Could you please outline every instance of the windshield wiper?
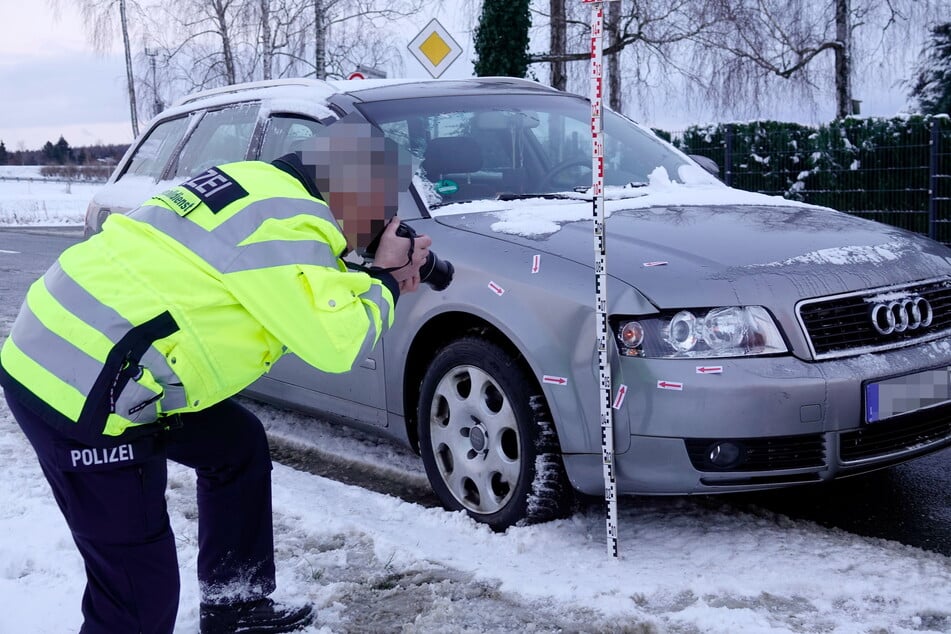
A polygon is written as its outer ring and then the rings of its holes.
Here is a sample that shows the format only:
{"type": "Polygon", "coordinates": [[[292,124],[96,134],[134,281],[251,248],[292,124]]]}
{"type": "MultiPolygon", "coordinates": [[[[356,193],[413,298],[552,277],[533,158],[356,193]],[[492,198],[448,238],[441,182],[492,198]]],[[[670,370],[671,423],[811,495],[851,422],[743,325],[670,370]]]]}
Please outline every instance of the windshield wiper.
{"type": "MultiPolygon", "coordinates": [[[[519,200],[540,199],[561,200],[590,201],[589,193],[592,188],[589,186],[578,186],[573,189],[574,193],[562,192],[546,192],[524,193],[504,192],[498,193],[493,199],[477,199],[445,201],[437,203],[430,204],[428,208],[433,209],[453,204],[469,202],[477,202],[483,200],[512,201],[519,200]]],[[[630,182],[623,188],[640,188],[647,187],[649,183],[639,182],[630,182]]]]}
{"type": "MultiPolygon", "coordinates": [[[[649,186],[649,183],[645,182],[637,181],[631,181],[621,187],[621,189],[642,188],[649,186]]],[[[582,186],[577,186],[573,188],[573,191],[578,193],[585,194],[591,192],[591,186],[586,185],[582,186]]],[[[614,188],[615,190],[618,188],[614,188]]]]}
{"type": "Polygon", "coordinates": [[[521,193],[503,192],[496,195],[496,200],[503,201],[507,201],[531,199],[535,199],[539,198],[546,199],[571,200],[584,200],[576,196],[565,193],[521,193]]]}
{"type": "Polygon", "coordinates": [[[434,209],[453,204],[486,201],[509,201],[545,198],[543,199],[576,200],[590,200],[565,193],[520,193],[504,192],[498,194],[493,198],[482,198],[462,200],[455,200],[433,203],[428,205],[430,209],[434,209]]]}

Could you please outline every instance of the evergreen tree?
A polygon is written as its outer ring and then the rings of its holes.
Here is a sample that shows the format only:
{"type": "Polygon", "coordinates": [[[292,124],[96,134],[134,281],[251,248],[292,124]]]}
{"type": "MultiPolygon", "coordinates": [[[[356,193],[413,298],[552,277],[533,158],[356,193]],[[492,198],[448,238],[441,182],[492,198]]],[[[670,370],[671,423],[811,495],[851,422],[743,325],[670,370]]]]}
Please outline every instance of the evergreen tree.
{"type": "Polygon", "coordinates": [[[44,164],[56,162],[56,149],[54,145],[48,140],[44,145],[42,149],[42,153],[44,160],[44,164]]]}
{"type": "Polygon", "coordinates": [[[501,76],[524,77],[529,63],[528,46],[531,21],[529,0],[485,0],[476,33],[474,42],[477,58],[474,67],[477,76],[501,76]]]}
{"type": "Polygon", "coordinates": [[[3,141],[0,139],[0,165],[6,165],[9,159],[7,150],[3,141]]]}
{"type": "Polygon", "coordinates": [[[951,114],[951,22],[936,25],[932,30],[930,41],[923,50],[919,61],[917,73],[913,80],[913,86],[910,96],[916,101],[921,112],[925,114],[951,114]]]}
{"type": "Polygon", "coordinates": [[[72,161],[72,151],[68,143],[62,135],[54,147],[54,156],[57,163],[61,164],[72,161]]]}

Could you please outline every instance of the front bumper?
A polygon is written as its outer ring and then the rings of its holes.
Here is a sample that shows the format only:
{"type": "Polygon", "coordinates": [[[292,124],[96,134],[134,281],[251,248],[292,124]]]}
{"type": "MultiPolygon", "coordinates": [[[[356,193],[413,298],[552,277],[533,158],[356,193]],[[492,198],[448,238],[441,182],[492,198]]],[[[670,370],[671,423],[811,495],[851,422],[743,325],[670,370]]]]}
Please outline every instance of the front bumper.
{"type": "MultiPolygon", "coordinates": [[[[951,365],[951,342],[944,340],[907,349],[821,362],[807,362],[791,357],[708,360],[658,360],[622,358],[614,377],[615,385],[626,384],[628,392],[621,407],[614,411],[617,491],[628,494],[676,494],[751,491],[833,479],[887,467],[951,446],[951,402],[869,424],[864,422],[864,383],[951,365]],[[724,441],[741,448],[742,460],[723,468],[711,462],[710,451],[724,441]]],[[[565,454],[566,471],[575,487],[588,494],[602,493],[604,486],[601,454],[565,454]]]]}

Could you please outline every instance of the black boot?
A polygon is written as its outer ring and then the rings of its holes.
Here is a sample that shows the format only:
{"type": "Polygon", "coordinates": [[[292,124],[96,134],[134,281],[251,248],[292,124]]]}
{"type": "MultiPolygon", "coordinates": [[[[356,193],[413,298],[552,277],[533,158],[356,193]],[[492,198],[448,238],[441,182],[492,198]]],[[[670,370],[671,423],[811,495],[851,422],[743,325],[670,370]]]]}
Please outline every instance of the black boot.
{"type": "Polygon", "coordinates": [[[309,604],[298,607],[286,606],[275,602],[268,598],[264,598],[254,601],[229,604],[200,604],[200,634],[266,634],[292,632],[304,628],[314,620],[313,606],[309,604]]]}

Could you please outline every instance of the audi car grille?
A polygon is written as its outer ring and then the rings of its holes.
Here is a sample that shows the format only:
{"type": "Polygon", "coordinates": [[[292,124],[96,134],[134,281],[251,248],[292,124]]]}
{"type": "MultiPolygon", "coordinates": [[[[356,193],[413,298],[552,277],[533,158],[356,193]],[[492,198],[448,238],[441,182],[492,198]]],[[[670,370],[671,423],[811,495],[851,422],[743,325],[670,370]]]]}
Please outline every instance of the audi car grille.
{"type": "Polygon", "coordinates": [[[889,287],[802,301],[797,304],[798,315],[815,359],[824,359],[856,355],[902,347],[939,338],[951,334],[951,280],[940,279],[899,286],[889,287]]]}

